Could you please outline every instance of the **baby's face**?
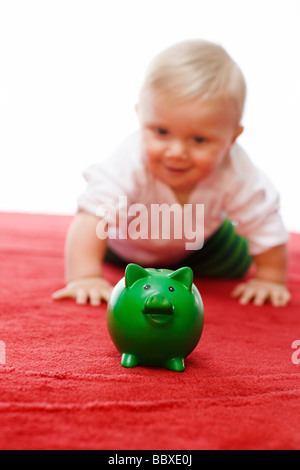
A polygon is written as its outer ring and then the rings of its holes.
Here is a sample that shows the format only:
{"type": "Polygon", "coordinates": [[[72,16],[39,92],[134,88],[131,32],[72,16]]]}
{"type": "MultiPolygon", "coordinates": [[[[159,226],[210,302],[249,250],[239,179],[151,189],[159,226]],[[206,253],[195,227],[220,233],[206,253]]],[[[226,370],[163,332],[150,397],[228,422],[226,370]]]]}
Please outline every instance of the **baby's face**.
{"type": "Polygon", "coordinates": [[[193,100],[178,104],[171,104],[157,92],[151,91],[142,97],[138,107],[138,114],[141,126],[142,136],[143,155],[148,169],[151,173],[176,191],[191,191],[196,184],[205,178],[221,164],[229,153],[231,147],[243,128],[238,125],[236,113],[228,100],[220,99],[193,100]]]}

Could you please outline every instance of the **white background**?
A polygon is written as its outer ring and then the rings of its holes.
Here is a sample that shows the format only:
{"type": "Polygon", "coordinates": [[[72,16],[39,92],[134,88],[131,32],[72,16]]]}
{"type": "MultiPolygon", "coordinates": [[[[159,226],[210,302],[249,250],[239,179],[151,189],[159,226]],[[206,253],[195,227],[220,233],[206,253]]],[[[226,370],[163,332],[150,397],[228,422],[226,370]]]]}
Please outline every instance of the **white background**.
{"type": "Polygon", "coordinates": [[[248,86],[248,95],[243,123],[246,131],[239,139],[252,158],[271,178],[281,193],[283,218],[290,230],[300,231],[299,203],[300,199],[300,143],[300,0],[294,0],[83,0],[0,0],[0,210],[17,212],[72,213],[76,210],[76,197],[86,187],[81,174],[85,167],[109,154],[124,137],[138,126],[134,108],[144,71],[150,59],[164,47],[184,39],[201,38],[215,41],[224,46],[244,71],[248,86]]]}

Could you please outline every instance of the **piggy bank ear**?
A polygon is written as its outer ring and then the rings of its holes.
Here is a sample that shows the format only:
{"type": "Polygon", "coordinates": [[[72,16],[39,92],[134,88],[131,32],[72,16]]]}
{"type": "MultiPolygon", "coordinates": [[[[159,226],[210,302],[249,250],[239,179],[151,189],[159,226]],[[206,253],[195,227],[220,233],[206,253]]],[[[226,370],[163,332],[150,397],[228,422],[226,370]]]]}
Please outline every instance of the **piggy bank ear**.
{"type": "Polygon", "coordinates": [[[138,265],[134,264],[130,263],[132,264],[127,265],[125,272],[125,283],[126,287],[130,287],[138,280],[142,278],[150,276],[149,275],[149,273],[143,268],[138,265]]]}
{"type": "Polygon", "coordinates": [[[168,275],[169,278],[177,281],[184,285],[188,290],[191,290],[192,285],[193,281],[193,272],[191,268],[187,267],[182,267],[168,275]]]}

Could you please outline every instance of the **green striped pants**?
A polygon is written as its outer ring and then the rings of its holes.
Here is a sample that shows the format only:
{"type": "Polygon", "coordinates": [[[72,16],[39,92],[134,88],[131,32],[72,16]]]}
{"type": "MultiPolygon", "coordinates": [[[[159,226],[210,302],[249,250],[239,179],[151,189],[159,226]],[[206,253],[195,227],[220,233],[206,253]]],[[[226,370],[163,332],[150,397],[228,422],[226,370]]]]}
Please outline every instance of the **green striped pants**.
{"type": "MultiPolygon", "coordinates": [[[[252,263],[252,258],[248,251],[248,243],[246,239],[236,233],[232,224],[227,218],[218,230],[206,241],[201,249],[192,253],[175,265],[169,266],[156,266],[162,268],[177,269],[183,266],[187,266],[191,267],[195,275],[205,277],[224,278],[229,279],[236,278],[240,278],[246,275],[252,263]]],[[[111,250],[109,248],[106,254],[105,261],[121,264],[128,263],[123,260],[111,250]]]]}
{"type": "Polygon", "coordinates": [[[252,258],[248,251],[248,243],[246,239],[236,233],[230,220],[226,219],[218,230],[206,241],[201,249],[195,252],[180,262],[180,266],[190,266],[193,270],[194,274],[205,277],[226,278],[226,279],[235,278],[240,278],[246,275],[252,263],[252,258]]]}

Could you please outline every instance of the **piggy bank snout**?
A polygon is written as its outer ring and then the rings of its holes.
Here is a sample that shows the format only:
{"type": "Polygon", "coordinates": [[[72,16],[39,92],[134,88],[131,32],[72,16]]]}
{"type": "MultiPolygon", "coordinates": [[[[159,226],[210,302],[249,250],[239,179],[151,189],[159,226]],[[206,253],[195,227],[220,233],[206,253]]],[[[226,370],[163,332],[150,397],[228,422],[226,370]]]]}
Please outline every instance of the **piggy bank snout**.
{"type": "Polygon", "coordinates": [[[156,315],[154,314],[163,315],[172,315],[173,313],[174,308],[173,304],[171,300],[160,294],[154,294],[148,297],[147,297],[143,305],[142,312],[143,314],[148,315],[156,315]]]}

